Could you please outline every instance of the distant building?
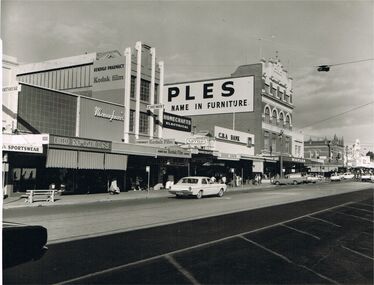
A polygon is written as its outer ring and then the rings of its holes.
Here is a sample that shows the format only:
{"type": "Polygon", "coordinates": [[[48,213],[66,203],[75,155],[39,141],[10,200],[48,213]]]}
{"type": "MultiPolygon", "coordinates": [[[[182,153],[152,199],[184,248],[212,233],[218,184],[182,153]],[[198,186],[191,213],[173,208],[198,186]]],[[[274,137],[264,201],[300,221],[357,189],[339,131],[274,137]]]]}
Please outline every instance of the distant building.
{"type": "Polygon", "coordinates": [[[327,137],[323,138],[310,138],[304,142],[304,151],[306,159],[310,160],[307,165],[311,172],[323,172],[338,171],[339,168],[346,167],[346,158],[344,142],[344,138],[339,139],[335,134],[334,137],[329,139],[327,137]]]}
{"type": "Polygon", "coordinates": [[[351,146],[346,146],[347,160],[347,165],[348,167],[359,168],[374,168],[374,162],[370,161],[370,156],[366,156],[366,153],[363,153],[361,147],[360,140],[356,139],[355,143],[351,146]]]}

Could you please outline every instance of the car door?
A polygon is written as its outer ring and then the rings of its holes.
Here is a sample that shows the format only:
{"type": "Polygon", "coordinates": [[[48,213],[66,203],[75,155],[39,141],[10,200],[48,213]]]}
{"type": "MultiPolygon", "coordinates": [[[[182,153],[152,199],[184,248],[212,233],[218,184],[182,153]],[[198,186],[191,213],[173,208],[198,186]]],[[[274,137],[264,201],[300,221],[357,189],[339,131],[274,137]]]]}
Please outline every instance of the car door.
{"type": "Polygon", "coordinates": [[[215,185],[211,184],[210,183],[209,179],[203,178],[202,179],[202,186],[204,194],[205,195],[211,195],[213,190],[213,186],[215,185]]]}

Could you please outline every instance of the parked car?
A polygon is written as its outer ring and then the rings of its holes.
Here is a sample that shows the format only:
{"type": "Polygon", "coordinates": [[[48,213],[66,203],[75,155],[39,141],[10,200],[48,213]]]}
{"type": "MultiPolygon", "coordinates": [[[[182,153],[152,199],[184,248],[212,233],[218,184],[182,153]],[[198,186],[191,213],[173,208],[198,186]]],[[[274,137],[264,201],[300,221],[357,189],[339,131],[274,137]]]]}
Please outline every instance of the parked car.
{"type": "Polygon", "coordinates": [[[307,181],[307,178],[301,174],[291,174],[287,175],[283,178],[274,178],[273,180],[273,184],[277,185],[286,184],[291,184],[295,185],[308,182],[307,181]]]}
{"type": "Polygon", "coordinates": [[[47,250],[46,244],[47,242],[47,229],[38,225],[26,225],[3,221],[3,267],[4,269],[18,265],[27,262],[40,259],[44,255],[47,250]]]}
{"type": "Polygon", "coordinates": [[[341,181],[342,179],[342,175],[340,174],[333,174],[332,176],[331,174],[330,180],[333,181],[341,181]]]}
{"type": "Polygon", "coordinates": [[[316,183],[316,182],[321,180],[322,179],[318,176],[314,176],[308,175],[307,177],[306,175],[306,179],[305,183],[316,183]]]}
{"type": "Polygon", "coordinates": [[[361,177],[361,181],[366,182],[364,181],[369,182],[372,180],[373,175],[372,175],[368,173],[364,173],[366,174],[362,174],[361,177]]]}
{"type": "Polygon", "coordinates": [[[353,179],[355,177],[354,174],[353,174],[349,172],[343,174],[343,179],[348,179],[346,180],[350,179],[353,179]]]}
{"type": "Polygon", "coordinates": [[[176,197],[189,196],[195,196],[198,200],[204,196],[212,195],[216,195],[219,197],[223,196],[227,189],[227,185],[222,183],[211,182],[209,177],[199,176],[190,176],[188,177],[184,177],[175,184],[170,187],[169,193],[176,195],[176,197]]]}

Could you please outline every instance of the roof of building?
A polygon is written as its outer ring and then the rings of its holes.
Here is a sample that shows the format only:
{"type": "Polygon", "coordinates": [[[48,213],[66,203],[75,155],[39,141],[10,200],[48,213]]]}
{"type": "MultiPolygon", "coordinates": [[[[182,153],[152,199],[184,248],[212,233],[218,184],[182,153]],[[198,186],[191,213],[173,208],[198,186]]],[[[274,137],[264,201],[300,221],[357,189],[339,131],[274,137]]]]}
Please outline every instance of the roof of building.
{"type": "Polygon", "coordinates": [[[67,57],[56,59],[49,60],[41,62],[26,64],[21,65],[17,67],[17,75],[32,73],[49,70],[59,69],[69,67],[83,65],[88,64],[92,64],[96,58],[96,53],[88,53],[84,54],[75,56],[67,57]]]}

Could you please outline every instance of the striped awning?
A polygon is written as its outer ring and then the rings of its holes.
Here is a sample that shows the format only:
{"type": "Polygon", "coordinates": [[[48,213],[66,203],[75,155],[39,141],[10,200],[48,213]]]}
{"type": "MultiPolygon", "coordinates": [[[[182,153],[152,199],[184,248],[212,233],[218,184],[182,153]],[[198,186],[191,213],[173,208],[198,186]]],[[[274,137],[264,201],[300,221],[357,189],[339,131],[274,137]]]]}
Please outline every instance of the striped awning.
{"type": "Polygon", "coordinates": [[[116,170],[127,170],[128,155],[115,154],[111,154],[107,153],[105,155],[105,160],[104,167],[105,169],[116,170]]]}
{"type": "Polygon", "coordinates": [[[79,152],[70,150],[54,149],[48,149],[46,165],[47,168],[72,168],[76,169],[78,164],[77,163],[78,153],[79,152]]]}
{"type": "Polygon", "coordinates": [[[80,150],[78,158],[78,168],[81,169],[104,169],[104,153],[88,152],[81,152],[80,150]]]}

